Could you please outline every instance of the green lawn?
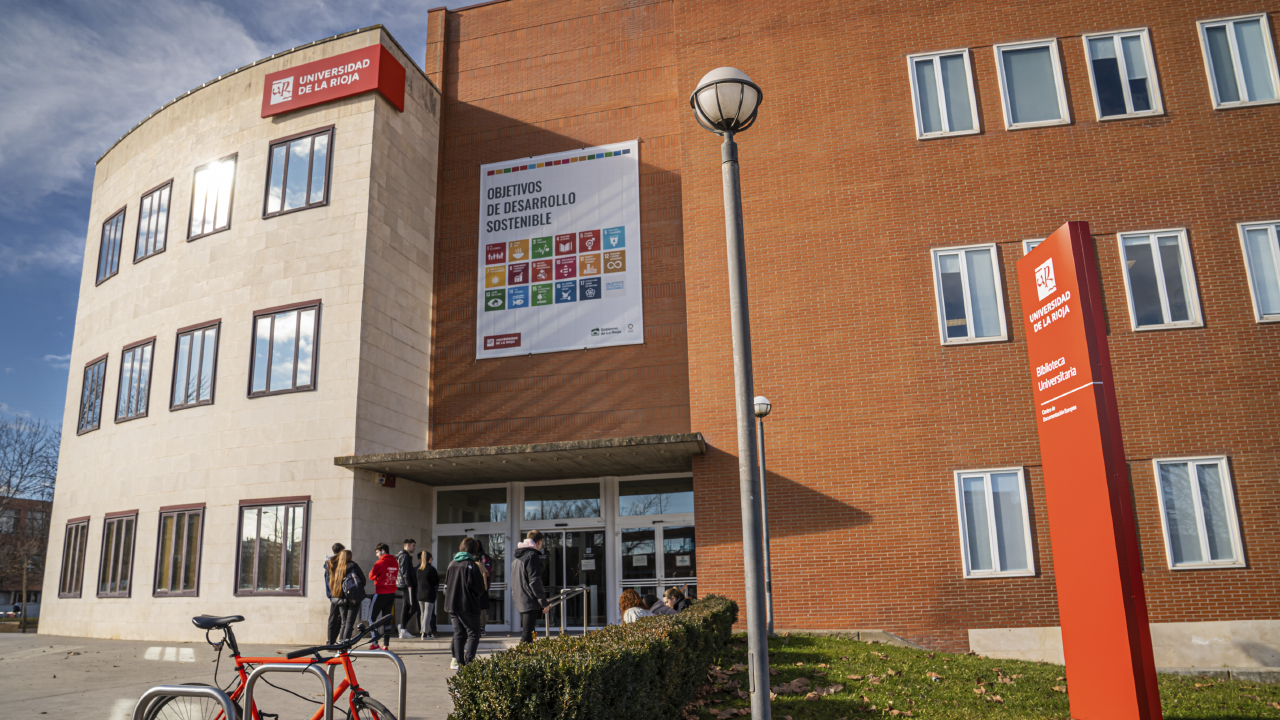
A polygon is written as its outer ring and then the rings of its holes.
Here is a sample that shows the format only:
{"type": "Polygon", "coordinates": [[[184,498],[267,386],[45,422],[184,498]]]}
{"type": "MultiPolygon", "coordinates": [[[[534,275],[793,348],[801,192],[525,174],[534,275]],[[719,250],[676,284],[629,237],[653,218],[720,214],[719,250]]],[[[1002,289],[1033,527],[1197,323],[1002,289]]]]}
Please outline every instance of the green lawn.
{"type": "MultiPolygon", "coordinates": [[[[774,688],[773,717],[779,720],[833,720],[875,717],[972,718],[1070,718],[1064,666],[1045,663],[990,659],[973,656],[916,650],[831,637],[785,636],[773,638],[770,645],[772,684],[774,688]]],[[[1211,718],[1219,720],[1242,718],[1280,718],[1280,686],[1201,678],[1160,675],[1159,681],[1165,718],[1211,718]]],[[[718,660],[723,673],[712,672],[713,683],[688,714],[703,719],[738,717],[749,704],[741,688],[747,677],[738,666],[746,662],[745,638],[739,635],[718,660]]]]}

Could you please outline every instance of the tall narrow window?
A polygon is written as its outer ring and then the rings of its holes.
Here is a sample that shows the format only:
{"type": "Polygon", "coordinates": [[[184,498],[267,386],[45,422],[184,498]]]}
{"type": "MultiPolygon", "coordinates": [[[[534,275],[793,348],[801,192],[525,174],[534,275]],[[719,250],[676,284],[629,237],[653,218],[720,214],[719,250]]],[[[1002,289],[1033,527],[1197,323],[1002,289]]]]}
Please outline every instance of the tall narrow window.
{"type": "Polygon", "coordinates": [[[908,57],[918,135],[919,139],[976,133],[979,127],[973,89],[972,74],[968,49],[919,55],[908,57]]]}
{"type": "Polygon", "coordinates": [[[108,356],[104,355],[87,364],[84,371],[77,434],[83,434],[98,429],[100,425],[102,403],[107,361],[108,356]]]}
{"type": "Polygon", "coordinates": [[[1219,109],[1244,105],[1277,102],[1277,79],[1275,57],[1266,15],[1258,15],[1198,23],[1202,34],[1202,47],[1215,108],[1219,109]]]}
{"type": "Polygon", "coordinates": [[[1240,229],[1256,320],[1260,322],[1280,321],[1280,222],[1241,225],[1240,229]]]}
{"type": "Polygon", "coordinates": [[[265,501],[262,505],[243,503],[241,509],[236,594],[302,595],[304,586],[307,531],[307,498],[285,498],[265,501]]]}
{"type": "Polygon", "coordinates": [[[148,411],[154,337],[124,348],[122,355],[117,403],[116,421],[120,422],[147,416],[148,411]]]}
{"type": "Polygon", "coordinates": [[[177,508],[161,508],[157,549],[156,573],[153,596],[194,596],[198,594],[198,588],[204,505],[177,508]]]}
{"type": "Polygon", "coordinates": [[[1022,241],[1023,253],[1025,255],[1029,253],[1045,240],[1043,238],[1038,238],[1034,239],[1027,239],[1022,241]]]}
{"type": "Polygon", "coordinates": [[[135,244],[135,263],[143,259],[162,252],[166,249],[167,229],[172,179],[143,196],[140,203],[139,219],[135,244]]]}
{"type": "Polygon", "coordinates": [[[1217,567],[1239,567],[1244,565],[1231,480],[1225,457],[1154,460],[1169,566],[1174,569],[1217,567]]]}
{"type": "Polygon", "coordinates": [[[264,217],[327,204],[330,163],[330,150],[333,134],[333,127],[281,139],[270,144],[267,175],[268,179],[264,217]]]}
{"type": "Polygon", "coordinates": [[[109,515],[105,521],[97,593],[98,597],[129,597],[131,593],[131,584],[137,510],[124,513],[114,513],[109,515]]]}
{"type": "Polygon", "coordinates": [[[178,331],[176,346],[171,405],[173,410],[213,403],[220,322],[215,321],[193,328],[184,328],[178,331]]]}
{"type": "Polygon", "coordinates": [[[118,272],[125,217],[125,210],[123,207],[103,224],[100,243],[100,251],[96,279],[96,284],[100,284],[114,275],[118,272]]]}
{"type": "Polygon", "coordinates": [[[192,201],[188,234],[188,239],[192,240],[217,232],[228,229],[231,221],[231,212],[237,156],[233,155],[197,168],[194,175],[192,201]]]}
{"type": "Polygon", "coordinates": [[[1163,110],[1147,29],[1088,36],[1084,37],[1095,106],[1098,120],[1124,118],[1160,114],[1163,110]]]}
{"type": "Polygon", "coordinates": [[[1125,270],[1125,278],[1133,329],[1153,329],[1201,325],[1194,273],[1184,229],[1138,233],[1127,233],[1119,235],[1125,270]]]}
{"type": "Polygon", "coordinates": [[[64,543],[60,575],[58,596],[62,598],[81,598],[85,554],[89,521],[88,516],[68,521],[64,535],[64,543]]]}
{"type": "Polygon", "coordinates": [[[1035,573],[1024,479],[1022,469],[959,472],[955,474],[960,516],[960,528],[966,577],[1002,576],[1027,576],[1035,573]]]}
{"type": "Polygon", "coordinates": [[[1014,129],[1065,124],[1070,122],[1056,39],[993,46],[1002,96],[1006,129],[1014,129]]]}
{"type": "Polygon", "coordinates": [[[250,376],[250,397],[255,396],[315,389],[316,361],[316,346],[320,308],[319,300],[302,304],[270,309],[254,314],[254,348],[250,376]]]}
{"type": "Polygon", "coordinates": [[[950,343],[999,340],[1007,338],[997,254],[994,244],[961,248],[952,248],[933,251],[934,276],[942,343],[950,343]]]}

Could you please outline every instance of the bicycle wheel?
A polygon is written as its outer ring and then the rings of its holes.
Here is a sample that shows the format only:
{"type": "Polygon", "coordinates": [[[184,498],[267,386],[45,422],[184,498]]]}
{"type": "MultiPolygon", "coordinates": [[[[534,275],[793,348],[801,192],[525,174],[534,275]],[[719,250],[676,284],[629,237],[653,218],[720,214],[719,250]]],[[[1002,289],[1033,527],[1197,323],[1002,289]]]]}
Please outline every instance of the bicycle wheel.
{"type": "MultiPolygon", "coordinates": [[[[143,715],[145,720],[226,720],[223,706],[214,699],[203,697],[185,697],[165,696],[154,699],[143,715]]],[[[239,704],[233,701],[236,711],[236,720],[242,720],[242,711],[239,704]]],[[[189,686],[214,687],[205,683],[182,683],[189,686]]]]}
{"type": "Polygon", "coordinates": [[[353,700],[353,707],[355,711],[354,718],[361,720],[396,720],[395,715],[379,702],[367,697],[359,697],[353,700]]]}

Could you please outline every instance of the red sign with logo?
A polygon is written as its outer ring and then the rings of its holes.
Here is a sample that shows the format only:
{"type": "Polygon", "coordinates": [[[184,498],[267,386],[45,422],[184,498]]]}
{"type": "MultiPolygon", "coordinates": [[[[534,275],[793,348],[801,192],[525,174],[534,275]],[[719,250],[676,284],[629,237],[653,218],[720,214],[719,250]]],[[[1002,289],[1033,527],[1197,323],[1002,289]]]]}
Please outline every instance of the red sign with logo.
{"type": "Polygon", "coordinates": [[[483,337],[485,349],[494,349],[516,347],[520,347],[521,343],[521,333],[510,333],[483,337]]]}
{"type": "Polygon", "coordinates": [[[1163,717],[1158,692],[1128,473],[1125,461],[1092,239],[1086,222],[1068,222],[1017,262],[1017,274],[1030,364],[1064,652],[1069,680],[1070,715],[1077,720],[1135,719],[1154,720],[1163,717]]]}
{"type": "Polygon", "coordinates": [[[322,60],[267,74],[264,82],[261,117],[267,117],[376,90],[403,113],[404,107],[406,70],[383,45],[377,44],[322,60]]]}

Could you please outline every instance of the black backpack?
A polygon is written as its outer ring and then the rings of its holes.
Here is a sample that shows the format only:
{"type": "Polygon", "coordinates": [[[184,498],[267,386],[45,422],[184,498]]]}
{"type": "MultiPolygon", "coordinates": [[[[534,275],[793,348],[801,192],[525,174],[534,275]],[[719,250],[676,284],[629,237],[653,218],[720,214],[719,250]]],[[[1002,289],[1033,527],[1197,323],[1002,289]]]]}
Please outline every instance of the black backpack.
{"type": "Polygon", "coordinates": [[[347,604],[358,606],[367,598],[364,579],[358,572],[348,571],[342,582],[342,588],[344,599],[347,604]]]}

